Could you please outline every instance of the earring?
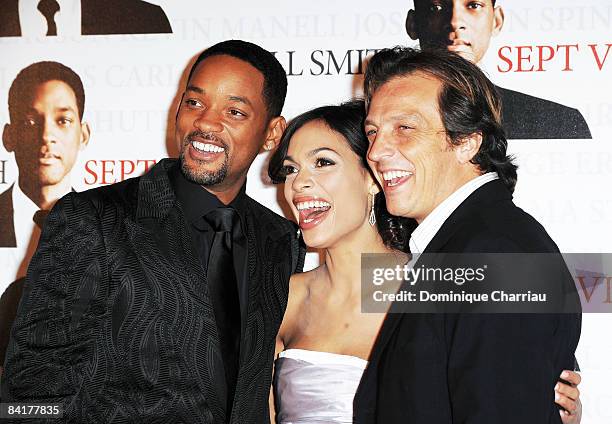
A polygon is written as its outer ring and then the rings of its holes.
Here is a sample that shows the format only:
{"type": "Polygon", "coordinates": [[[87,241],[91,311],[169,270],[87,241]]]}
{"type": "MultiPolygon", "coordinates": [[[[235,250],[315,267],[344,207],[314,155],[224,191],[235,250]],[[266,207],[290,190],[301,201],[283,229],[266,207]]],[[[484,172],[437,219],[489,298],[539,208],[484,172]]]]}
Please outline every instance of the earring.
{"type": "Polygon", "coordinates": [[[298,227],[296,234],[296,238],[298,238],[299,240],[301,232],[299,228],[298,227]]]}
{"type": "Polygon", "coordinates": [[[370,212],[368,221],[371,226],[374,226],[376,223],[376,219],[374,207],[374,196],[372,196],[372,199],[370,212]]]}

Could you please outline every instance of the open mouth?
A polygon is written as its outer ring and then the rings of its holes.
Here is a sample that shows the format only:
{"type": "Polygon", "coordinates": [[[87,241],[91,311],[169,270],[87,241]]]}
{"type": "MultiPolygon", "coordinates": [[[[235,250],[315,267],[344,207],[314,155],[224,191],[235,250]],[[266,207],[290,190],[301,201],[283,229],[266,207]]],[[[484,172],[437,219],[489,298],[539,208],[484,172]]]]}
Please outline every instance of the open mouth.
{"type": "Polygon", "coordinates": [[[299,224],[301,229],[310,229],[322,222],[327,216],[331,208],[331,204],[326,201],[318,199],[319,200],[306,200],[294,201],[294,204],[299,214],[299,224]]]}
{"type": "Polygon", "coordinates": [[[222,147],[215,144],[196,141],[194,140],[195,141],[191,141],[191,145],[197,152],[204,153],[221,153],[225,151],[225,148],[222,147]]]}
{"type": "Polygon", "coordinates": [[[402,184],[408,180],[408,179],[414,175],[411,171],[397,170],[393,170],[391,171],[386,171],[382,172],[384,183],[384,188],[393,188],[398,186],[402,184]]]}

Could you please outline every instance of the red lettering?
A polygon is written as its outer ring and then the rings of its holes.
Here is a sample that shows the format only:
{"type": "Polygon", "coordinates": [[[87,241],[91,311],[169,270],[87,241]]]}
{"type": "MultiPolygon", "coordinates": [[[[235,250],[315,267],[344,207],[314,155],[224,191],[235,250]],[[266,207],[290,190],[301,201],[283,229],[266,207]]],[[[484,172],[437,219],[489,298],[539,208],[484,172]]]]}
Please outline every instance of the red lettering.
{"type": "Polygon", "coordinates": [[[576,51],[580,50],[579,49],[578,43],[573,45],[558,45],[557,47],[557,51],[558,53],[559,49],[564,48],[565,50],[565,68],[561,70],[563,71],[573,71],[570,66],[570,48],[572,47],[576,48],[576,51]]]}
{"type": "Polygon", "coordinates": [[[607,47],[605,55],[603,59],[604,60],[600,60],[599,55],[596,48],[598,46],[595,44],[588,44],[591,49],[596,60],[599,70],[601,71],[604,65],[612,44],[606,44],[607,47]]]}
{"type": "Polygon", "coordinates": [[[144,162],[144,173],[148,172],[150,167],[150,165],[155,165],[156,161],[157,160],[138,160],[137,163],[137,165],[141,163],[142,162],[144,162]]]}
{"type": "Polygon", "coordinates": [[[595,290],[599,284],[601,279],[601,277],[592,277],[594,278],[594,282],[593,287],[589,293],[585,285],[584,278],[583,276],[578,276],[579,283],[581,287],[584,294],[585,299],[587,303],[591,301],[590,300],[595,290]]]}
{"type": "Polygon", "coordinates": [[[528,69],[523,69],[522,67],[522,63],[525,59],[529,64],[530,62],[530,55],[532,50],[532,46],[517,46],[518,54],[517,52],[518,58],[518,66],[516,72],[530,72],[534,69],[533,65],[528,69]],[[529,51],[529,55],[525,57],[523,56],[522,55],[522,50],[525,49],[529,51]]]}
{"type": "Polygon", "coordinates": [[[554,49],[550,46],[537,46],[538,50],[539,60],[539,66],[537,70],[535,70],[539,72],[544,71],[543,64],[544,62],[549,61],[554,57],[555,53],[554,49]],[[544,59],[544,55],[543,51],[544,49],[548,49],[548,57],[544,59]]]}
{"type": "Polygon", "coordinates": [[[120,165],[121,170],[121,174],[120,181],[122,181],[126,179],[126,175],[128,175],[132,174],[135,168],[134,162],[130,160],[120,160],[121,167],[120,165]],[[130,170],[126,172],[126,164],[130,164],[130,170]]]}
{"type": "Polygon", "coordinates": [[[84,183],[88,185],[92,185],[96,183],[97,181],[97,174],[89,167],[92,162],[94,166],[98,165],[96,160],[90,160],[85,163],[85,171],[92,175],[93,176],[93,180],[92,182],[88,182],[87,178],[84,178],[84,183]]]}
{"type": "Polygon", "coordinates": [[[498,53],[498,57],[499,56],[501,60],[508,64],[508,68],[504,71],[498,64],[497,68],[499,72],[506,73],[511,71],[512,69],[512,62],[508,57],[504,56],[502,50],[507,49],[511,52],[512,48],[509,46],[503,46],[499,49],[498,53]]]}
{"type": "Polygon", "coordinates": [[[101,184],[112,184],[116,182],[117,181],[107,181],[106,179],[106,175],[109,174],[113,177],[114,167],[114,161],[112,160],[103,160],[101,161],[102,165],[102,179],[101,184]],[[107,169],[107,164],[111,164],[110,169],[107,169]]]}

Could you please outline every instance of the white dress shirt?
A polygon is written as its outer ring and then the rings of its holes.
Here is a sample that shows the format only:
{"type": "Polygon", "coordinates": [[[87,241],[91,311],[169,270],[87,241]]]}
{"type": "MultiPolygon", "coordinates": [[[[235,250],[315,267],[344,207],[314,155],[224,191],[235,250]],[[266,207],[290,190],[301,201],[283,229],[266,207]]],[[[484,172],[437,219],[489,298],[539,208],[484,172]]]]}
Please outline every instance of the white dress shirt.
{"type": "MultiPolygon", "coordinates": [[[[37,8],[40,0],[19,0],[18,7],[21,30],[22,36],[31,37],[42,37],[46,35],[48,28],[46,19],[43,15],[37,8]]],[[[53,16],[56,23],[58,36],[70,36],[81,35],[81,0],[56,0],[60,6],[60,10],[53,16]]]]}
{"type": "Polygon", "coordinates": [[[16,244],[18,248],[27,247],[29,243],[36,225],[33,219],[35,213],[40,209],[30,198],[26,196],[20,188],[17,182],[13,186],[12,194],[13,212],[13,218],[15,233],[16,244]]]}
{"type": "Polygon", "coordinates": [[[458,189],[442,202],[421,222],[413,232],[409,241],[411,253],[416,254],[421,254],[426,248],[445,222],[450,216],[472,193],[485,184],[499,178],[497,172],[490,172],[470,180],[458,189]]]}

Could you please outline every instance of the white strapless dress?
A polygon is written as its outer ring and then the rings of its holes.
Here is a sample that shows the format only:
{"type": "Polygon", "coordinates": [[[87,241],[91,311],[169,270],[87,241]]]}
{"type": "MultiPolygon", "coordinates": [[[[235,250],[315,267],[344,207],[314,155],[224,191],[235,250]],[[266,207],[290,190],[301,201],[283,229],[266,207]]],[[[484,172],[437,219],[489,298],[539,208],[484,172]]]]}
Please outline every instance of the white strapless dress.
{"type": "Polygon", "coordinates": [[[277,423],[282,424],[327,424],[344,423],[351,424],[353,420],[353,399],[363,373],[368,362],[357,357],[332,353],[297,349],[289,349],[280,353],[275,363],[274,389],[277,402],[277,423]]]}

